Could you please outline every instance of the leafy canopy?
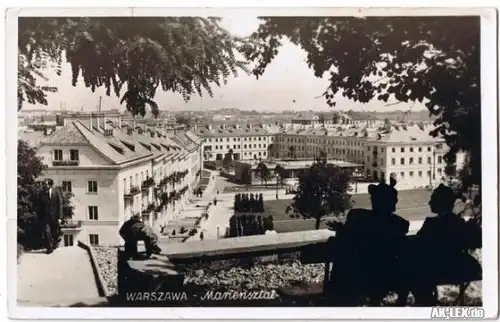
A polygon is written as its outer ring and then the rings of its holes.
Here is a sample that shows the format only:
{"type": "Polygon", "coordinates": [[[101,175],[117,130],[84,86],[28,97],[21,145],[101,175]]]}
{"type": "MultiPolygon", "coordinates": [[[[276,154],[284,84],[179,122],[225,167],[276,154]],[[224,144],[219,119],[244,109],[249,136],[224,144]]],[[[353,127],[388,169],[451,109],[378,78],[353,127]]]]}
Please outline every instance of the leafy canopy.
{"type": "Polygon", "coordinates": [[[339,167],[329,164],[325,160],[318,159],[311,167],[303,172],[299,177],[299,181],[295,196],[292,200],[291,205],[287,208],[287,212],[299,214],[306,219],[312,218],[316,220],[316,228],[318,230],[321,218],[329,215],[342,213],[352,206],[351,197],[348,192],[351,190],[350,184],[351,178],[350,173],[339,167]]]}
{"type": "Polygon", "coordinates": [[[480,20],[478,16],[441,17],[265,17],[244,51],[247,58],[257,63],[252,73],[258,78],[277,55],[283,39],[287,39],[307,52],[307,63],[317,77],[323,77],[327,72],[330,84],[323,94],[329,106],[335,106],[335,98],[337,93],[355,101],[366,103],[373,99],[386,102],[393,99],[403,102],[423,102],[435,118],[435,128],[431,134],[443,137],[450,149],[446,156],[447,163],[456,163],[456,153],[461,150],[470,152],[470,182],[480,184],[481,159],[480,100],[480,47],[480,20]]]}
{"type": "Polygon", "coordinates": [[[54,67],[60,75],[64,56],[71,65],[72,71],[72,83],[75,87],[80,75],[83,79],[84,84],[94,92],[98,87],[105,87],[107,96],[113,92],[133,115],[145,115],[147,106],[151,107],[152,114],[158,116],[158,104],[153,100],[157,90],[169,91],[181,94],[186,102],[194,93],[202,96],[204,92],[212,96],[211,86],[225,84],[231,74],[236,76],[239,69],[246,71],[244,62],[236,58],[235,54],[238,48],[244,44],[243,40],[232,36],[219,25],[220,18],[184,17],[95,17],[77,18],[24,17],[19,19],[19,37],[18,110],[22,107],[23,102],[47,104],[46,96],[47,92],[57,90],[52,87],[42,88],[36,84],[37,77],[43,77],[44,68],[54,67]]]}

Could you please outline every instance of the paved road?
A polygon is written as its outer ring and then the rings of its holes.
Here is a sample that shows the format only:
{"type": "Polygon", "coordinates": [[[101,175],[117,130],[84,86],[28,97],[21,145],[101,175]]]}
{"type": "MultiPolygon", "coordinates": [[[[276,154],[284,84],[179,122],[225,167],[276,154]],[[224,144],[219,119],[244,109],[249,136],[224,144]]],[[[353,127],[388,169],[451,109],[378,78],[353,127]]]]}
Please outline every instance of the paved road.
{"type": "Polygon", "coordinates": [[[75,246],[73,247],[62,247],[55,250],[52,254],[48,255],[42,252],[38,252],[34,253],[30,252],[23,254],[18,265],[18,279],[17,283],[18,295],[18,301],[20,305],[38,306],[48,303],[66,303],[74,299],[91,298],[99,296],[94,274],[88,253],[80,247],[75,246]]]}

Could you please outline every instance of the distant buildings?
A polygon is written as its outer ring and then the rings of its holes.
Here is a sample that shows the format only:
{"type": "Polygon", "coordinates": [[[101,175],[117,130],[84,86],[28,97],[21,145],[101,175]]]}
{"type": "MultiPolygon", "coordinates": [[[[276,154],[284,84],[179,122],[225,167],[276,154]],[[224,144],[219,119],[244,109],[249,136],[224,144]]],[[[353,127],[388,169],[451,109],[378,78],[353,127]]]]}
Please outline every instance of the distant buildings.
{"type": "MultiPolygon", "coordinates": [[[[445,177],[445,162],[443,158],[448,149],[443,140],[429,135],[430,127],[423,125],[393,124],[387,123],[386,125],[376,128],[359,127],[355,125],[331,127],[321,127],[313,126],[305,128],[287,130],[277,134],[275,140],[276,148],[274,157],[281,159],[298,160],[311,160],[319,156],[322,151],[330,159],[351,162],[364,165],[365,176],[375,181],[384,180],[388,182],[390,174],[396,174],[399,186],[412,187],[421,187],[434,184],[445,177]]],[[[457,157],[457,168],[461,168],[464,161],[464,155],[460,153],[457,157]]]]}
{"type": "Polygon", "coordinates": [[[225,155],[231,151],[234,160],[255,160],[268,158],[269,154],[272,149],[274,141],[274,134],[278,131],[278,127],[270,125],[244,124],[237,123],[235,124],[221,124],[217,126],[210,125],[202,126],[197,126],[194,131],[203,140],[202,147],[203,160],[208,161],[223,160],[225,155]]]}
{"type": "Polygon", "coordinates": [[[66,116],[62,126],[57,127],[52,133],[45,135],[41,132],[21,132],[20,137],[35,146],[44,163],[48,167],[42,177],[54,179],[55,184],[73,193],[74,215],[72,223],[64,229],[64,245],[73,245],[80,239],[94,245],[116,245],[120,243],[118,231],[122,223],[136,213],[141,213],[144,221],[156,229],[175,218],[189,198],[197,184],[201,167],[201,141],[194,133],[182,131],[168,131],[163,127],[156,127],[143,124],[139,126],[133,122],[123,122],[119,114],[107,113],[85,114],[80,113],[66,116]]]}

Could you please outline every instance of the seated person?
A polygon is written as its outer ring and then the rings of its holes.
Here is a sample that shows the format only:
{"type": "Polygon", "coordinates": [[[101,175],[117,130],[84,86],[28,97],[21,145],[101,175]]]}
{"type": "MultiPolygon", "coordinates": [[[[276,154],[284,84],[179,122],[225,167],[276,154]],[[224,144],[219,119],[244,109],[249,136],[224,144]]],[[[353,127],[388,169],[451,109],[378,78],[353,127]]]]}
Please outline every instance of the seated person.
{"type": "MultiPolygon", "coordinates": [[[[403,237],[409,232],[409,222],[393,213],[396,209],[397,199],[397,192],[395,188],[395,180],[389,185],[382,182],[377,185],[369,185],[369,191],[373,210],[363,209],[352,209],[347,216],[345,224],[336,228],[337,234],[338,247],[334,254],[334,268],[332,272],[332,279],[335,273],[342,282],[358,285],[372,285],[374,290],[383,287],[390,278],[393,270],[396,266],[397,254],[399,243],[396,239],[403,237]]],[[[382,293],[374,296],[383,296],[382,293]]]]}
{"type": "Polygon", "coordinates": [[[450,187],[440,184],[433,192],[429,202],[430,210],[438,216],[427,217],[417,234],[420,238],[414,248],[408,251],[412,254],[412,260],[408,262],[409,278],[416,282],[412,290],[414,294],[417,305],[430,306],[435,304],[437,300],[437,284],[440,277],[445,275],[451,277],[451,273],[461,274],[463,270],[475,269],[479,267],[467,258],[464,252],[466,248],[468,225],[464,219],[453,213],[454,206],[457,196],[450,187]]]}
{"type": "Polygon", "coordinates": [[[439,257],[448,253],[456,251],[460,251],[464,249],[464,234],[467,228],[466,221],[453,213],[454,204],[457,197],[451,188],[441,184],[433,191],[429,204],[431,211],[438,216],[427,217],[417,234],[421,239],[427,249],[425,250],[429,255],[433,254],[439,257]]]}
{"type": "Polygon", "coordinates": [[[150,227],[149,227],[142,222],[139,215],[133,215],[130,219],[123,224],[119,231],[120,235],[125,241],[125,251],[128,255],[128,258],[135,258],[138,252],[137,249],[137,242],[141,240],[144,241],[145,246],[146,250],[146,257],[149,258],[153,254],[159,254],[161,251],[157,244],[158,239],[150,227]]]}

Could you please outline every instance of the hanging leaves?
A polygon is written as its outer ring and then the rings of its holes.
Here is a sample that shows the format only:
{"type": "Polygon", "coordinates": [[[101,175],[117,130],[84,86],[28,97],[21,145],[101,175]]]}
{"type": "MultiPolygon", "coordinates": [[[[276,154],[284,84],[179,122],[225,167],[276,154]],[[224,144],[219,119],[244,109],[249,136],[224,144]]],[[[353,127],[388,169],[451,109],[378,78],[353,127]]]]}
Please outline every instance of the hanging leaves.
{"type": "Polygon", "coordinates": [[[469,152],[474,184],[480,183],[481,167],[480,82],[480,60],[479,56],[480,34],[480,20],[478,16],[457,16],[435,17],[419,17],[266,17],[243,50],[245,57],[257,64],[252,73],[258,78],[277,55],[283,38],[287,38],[294,44],[305,50],[307,54],[307,63],[317,77],[328,75],[329,85],[323,94],[329,106],[335,106],[335,95],[339,93],[352,100],[364,103],[377,99],[386,102],[390,100],[423,102],[436,118],[435,129],[431,134],[443,137],[450,149],[445,159],[454,160],[456,152],[461,150],[469,152]]]}
{"type": "Polygon", "coordinates": [[[60,71],[64,53],[72,69],[72,83],[75,87],[80,79],[93,91],[100,87],[105,87],[107,96],[113,91],[132,114],[144,116],[149,106],[153,115],[158,116],[159,105],[154,99],[157,90],[169,91],[181,94],[186,102],[193,94],[213,96],[211,85],[225,84],[231,75],[236,76],[238,68],[248,73],[245,62],[237,60],[234,52],[244,45],[244,40],[232,36],[219,26],[219,18],[185,17],[103,17],[69,18],[19,18],[19,59],[24,65],[19,73],[18,100],[18,110],[22,107],[23,102],[47,104],[46,89],[37,87],[35,75],[41,76],[44,67],[39,64],[40,59],[55,64],[55,68],[60,71]],[[122,91],[125,84],[126,91],[122,91]]]}

